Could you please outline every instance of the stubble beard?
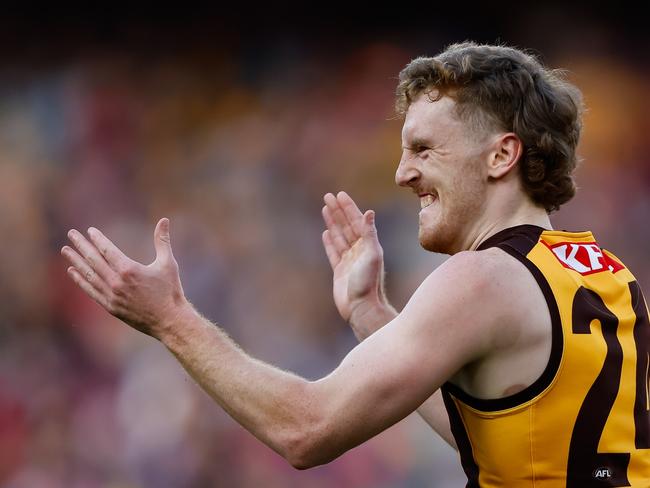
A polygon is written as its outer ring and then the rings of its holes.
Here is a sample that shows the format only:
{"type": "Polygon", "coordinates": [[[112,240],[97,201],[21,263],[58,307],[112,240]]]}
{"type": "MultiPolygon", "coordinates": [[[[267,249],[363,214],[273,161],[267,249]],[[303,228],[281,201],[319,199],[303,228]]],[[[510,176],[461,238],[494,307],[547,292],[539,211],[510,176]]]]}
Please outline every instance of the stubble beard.
{"type": "Polygon", "coordinates": [[[419,240],[421,247],[430,252],[446,254],[454,254],[454,243],[457,238],[457,225],[451,225],[448,219],[441,215],[434,224],[425,224],[419,223],[419,240]]]}
{"type": "Polygon", "coordinates": [[[420,221],[419,226],[419,243],[426,251],[451,255],[464,250],[465,235],[469,227],[481,212],[482,207],[485,201],[485,189],[480,183],[467,186],[462,193],[453,196],[453,203],[446,208],[444,205],[445,201],[441,200],[435,203],[439,206],[435,220],[427,224],[420,221]]]}

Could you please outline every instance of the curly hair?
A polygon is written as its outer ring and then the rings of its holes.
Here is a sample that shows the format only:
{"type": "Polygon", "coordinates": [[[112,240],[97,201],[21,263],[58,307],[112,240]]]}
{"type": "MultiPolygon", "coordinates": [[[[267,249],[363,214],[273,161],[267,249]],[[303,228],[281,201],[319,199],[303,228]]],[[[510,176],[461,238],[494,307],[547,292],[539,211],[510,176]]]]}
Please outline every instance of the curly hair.
{"type": "Polygon", "coordinates": [[[472,41],[451,45],[435,57],[420,57],[412,61],[400,72],[396,95],[396,112],[403,117],[412,102],[422,93],[426,93],[433,102],[446,95],[455,100],[458,116],[476,128],[491,128],[515,133],[521,139],[524,149],[519,164],[522,184],[526,192],[536,204],[542,206],[549,212],[556,210],[574,196],[576,189],[573,173],[577,163],[576,150],[581,131],[583,106],[581,93],[577,88],[565,80],[562,71],[547,69],[533,56],[516,48],[492,45],[479,45],[472,41]]]}

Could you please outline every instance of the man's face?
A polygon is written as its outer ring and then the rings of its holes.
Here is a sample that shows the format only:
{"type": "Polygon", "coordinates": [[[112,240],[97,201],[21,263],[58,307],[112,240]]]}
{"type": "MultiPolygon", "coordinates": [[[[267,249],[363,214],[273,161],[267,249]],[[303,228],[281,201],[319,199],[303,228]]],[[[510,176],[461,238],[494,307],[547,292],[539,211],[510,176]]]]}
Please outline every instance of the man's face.
{"type": "Polygon", "coordinates": [[[422,247],[430,251],[451,254],[462,250],[466,243],[468,230],[479,221],[485,206],[488,179],[487,166],[488,151],[486,134],[470,128],[468,123],[460,120],[454,109],[457,102],[446,96],[433,103],[424,92],[410,106],[406,114],[402,135],[403,152],[396,174],[396,184],[411,187],[420,198],[421,209],[419,215],[419,240],[422,247]]]}

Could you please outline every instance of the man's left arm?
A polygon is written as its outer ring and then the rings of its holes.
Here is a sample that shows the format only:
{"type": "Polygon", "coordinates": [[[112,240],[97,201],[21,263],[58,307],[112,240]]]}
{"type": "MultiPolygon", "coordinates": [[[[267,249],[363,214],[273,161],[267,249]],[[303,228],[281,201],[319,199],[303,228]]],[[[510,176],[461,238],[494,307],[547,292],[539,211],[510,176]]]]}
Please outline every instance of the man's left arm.
{"type": "Polygon", "coordinates": [[[239,423],[298,468],[306,468],[327,462],[384,430],[412,412],[461,367],[489,351],[492,337],[488,305],[493,298],[486,291],[490,282],[489,269],[482,273],[475,253],[461,253],[447,261],[426,279],[400,314],[388,324],[354,348],[331,374],[317,381],[309,381],[254,359],[241,350],[221,329],[202,318],[184,298],[169,239],[169,222],[165,218],[158,223],[155,233],[156,260],[146,267],[129,259],[96,229],[89,229],[89,240],[75,230],[69,234],[77,251],[67,246],[61,251],[72,264],[68,271],[73,280],[90,296],[111,313],[131,326],[160,340],[177,358],[194,379],[239,423]]]}

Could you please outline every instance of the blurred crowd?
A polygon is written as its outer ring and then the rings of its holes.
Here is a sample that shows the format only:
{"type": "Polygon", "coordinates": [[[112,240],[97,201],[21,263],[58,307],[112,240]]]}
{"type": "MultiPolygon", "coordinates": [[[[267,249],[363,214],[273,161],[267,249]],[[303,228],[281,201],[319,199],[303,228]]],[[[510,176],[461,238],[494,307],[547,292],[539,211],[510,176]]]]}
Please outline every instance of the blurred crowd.
{"type": "MultiPolygon", "coordinates": [[[[172,243],[186,295],[205,316],[220,324],[252,355],[312,379],[330,372],[357,342],[331,303],[331,272],[320,242],[322,194],[346,189],[363,208],[374,208],[385,253],[389,293],[398,308],[443,257],[426,253],[417,244],[418,199],[393,183],[400,152],[400,121],[393,116],[393,96],[398,72],[413,56],[438,52],[442,43],[417,51],[403,43],[362,41],[343,53],[285,43],[267,45],[259,52],[231,52],[224,48],[160,54],[105,50],[42,68],[31,66],[5,70],[0,83],[0,231],[4,241],[0,255],[0,485],[12,487],[191,487],[462,486],[463,478],[455,453],[441,443],[419,418],[410,418],[325,467],[299,473],[234,422],[205,395],[159,343],[128,329],[81,293],[68,278],[59,251],[70,228],[98,227],[130,256],[144,263],[153,260],[153,229],[158,217],[170,216],[172,243]]],[[[583,90],[588,108],[580,153],[584,160],[578,171],[579,195],[552,218],[557,229],[592,230],[600,243],[623,259],[650,294],[650,225],[650,149],[647,90],[650,74],[647,68],[622,59],[559,50],[544,57],[549,64],[569,68],[568,77],[583,90]]]]}

